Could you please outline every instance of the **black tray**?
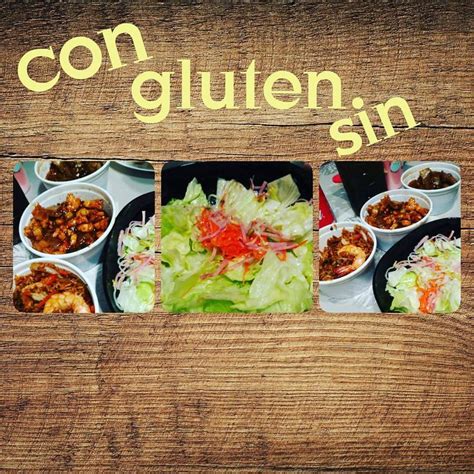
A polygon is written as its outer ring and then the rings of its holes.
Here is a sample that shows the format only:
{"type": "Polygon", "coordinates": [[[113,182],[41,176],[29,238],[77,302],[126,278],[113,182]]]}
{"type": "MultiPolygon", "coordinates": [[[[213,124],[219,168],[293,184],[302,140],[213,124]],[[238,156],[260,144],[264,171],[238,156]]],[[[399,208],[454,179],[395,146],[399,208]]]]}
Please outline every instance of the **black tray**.
{"type": "Polygon", "coordinates": [[[287,175],[291,174],[300,191],[302,198],[308,200],[313,197],[312,170],[307,163],[295,161],[291,162],[285,161],[266,162],[258,161],[240,161],[184,162],[177,161],[166,163],[162,170],[162,181],[161,204],[164,205],[174,198],[180,199],[184,197],[187,185],[195,177],[201,184],[206,195],[215,194],[218,178],[229,180],[234,179],[249,187],[251,178],[258,185],[265,181],[269,182],[287,175]]]}
{"type": "Polygon", "coordinates": [[[155,214],[155,193],[151,192],[137,197],[123,208],[116,218],[115,223],[106,243],[104,248],[102,276],[103,286],[109,308],[112,312],[122,312],[116,304],[114,297],[114,291],[113,282],[119,270],[117,248],[118,238],[121,230],[125,230],[132,220],[142,220],[142,211],[145,211],[147,220],[155,214]]]}
{"type": "Polygon", "coordinates": [[[385,274],[388,269],[397,261],[405,260],[422,238],[426,236],[432,237],[438,234],[449,236],[453,230],[455,237],[460,237],[460,232],[461,218],[444,218],[427,223],[414,230],[391,247],[385,254],[379,262],[375,270],[373,277],[373,289],[376,300],[382,312],[391,312],[390,309],[393,297],[386,291],[386,281],[385,274]]]}

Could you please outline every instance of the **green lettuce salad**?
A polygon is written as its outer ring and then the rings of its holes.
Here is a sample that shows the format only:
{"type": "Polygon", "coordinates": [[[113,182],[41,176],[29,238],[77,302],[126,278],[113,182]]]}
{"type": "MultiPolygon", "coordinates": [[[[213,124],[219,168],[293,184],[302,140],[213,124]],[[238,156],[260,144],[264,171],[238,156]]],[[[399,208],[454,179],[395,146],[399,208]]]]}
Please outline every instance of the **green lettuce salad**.
{"type": "Polygon", "coordinates": [[[387,282],[386,289],[393,298],[391,309],[397,312],[414,313],[418,312],[425,313],[448,313],[456,311],[460,307],[461,295],[461,239],[440,234],[430,238],[426,237],[420,242],[406,260],[395,263],[393,267],[389,268],[386,273],[387,282]]]}
{"type": "Polygon", "coordinates": [[[175,199],[162,207],[161,248],[161,297],[164,310],[171,312],[302,312],[311,308],[313,271],[312,204],[300,199],[300,193],[290,174],[272,182],[248,188],[234,180],[218,179],[216,194],[207,197],[196,178],[189,182],[184,199],[175,199]]]}

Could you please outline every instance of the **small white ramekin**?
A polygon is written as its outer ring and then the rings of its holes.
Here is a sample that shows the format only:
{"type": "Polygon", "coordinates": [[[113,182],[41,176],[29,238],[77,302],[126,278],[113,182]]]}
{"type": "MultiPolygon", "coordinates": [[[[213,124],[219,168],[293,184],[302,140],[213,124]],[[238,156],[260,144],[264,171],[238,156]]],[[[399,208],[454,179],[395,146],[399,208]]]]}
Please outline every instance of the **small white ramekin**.
{"type": "Polygon", "coordinates": [[[19,234],[22,241],[29,252],[37,256],[45,258],[49,258],[53,257],[60,260],[65,260],[77,266],[82,270],[88,270],[94,266],[99,262],[102,250],[106,240],[114,224],[117,211],[115,203],[113,199],[109,193],[103,189],[95,185],[87,183],[79,183],[77,184],[66,184],[54,187],[41,194],[29,204],[21,216],[19,224],[19,234]],[[103,199],[104,203],[104,209],[110,217],[109,225],[100,238],[90,245],[80,250],[74,252],[63,254],[50,254],[39,251],[32,247],[30,239],[24,235],[24,229],[31,220],[33,209],[38,203],[44,207],[48,207],[60,204],[65,201],[69,192],[83,200],[103,199]]]}
{"type": "Polygon", "coordinates": [[[22,276],[29,273],[31,264],[36,263],[50,263],[62,269],[67,270],[81,279],[87,287],[91,295],[95,310],[95,313],[101,312],[96,292],[94,289],[92,284],[81,270],[67,261],[62,260],[52,257],[43,258],[28,260],[13,267],[13,285],[15,285],[15,276],[22,276]]]}
{"type": "Polygon", "coordinates": [[[34,171],[36,176],[48,189],[54,187],[66,184],[89,183],[105,188],[107,186],[108,174],[108,170],[110,165],[110,161],[105,161],[99,169],[88,175],[77,179],[66,181],[53,181],[46,179],[46,176],[49,171],[52,160],[40,160],[35,163],[34,171]]]}
{"type": "Polygon", "coordinates": [[[438,162],[427,162],[412,167],[405,171],[400,179],[404,187],[404,188],[421,192],[430,198],[433,206],[432,215],[439,215],[449,211],[456,201],[459,192],[461,181],[460,168],[454,164],[438,162]],[[409,184],[412,180],[418,178],[420,171],[426,168],[429,168],[434,171],[444,171],[453,175],[458,181],[454,184],[445,188],[433,190],[427,190],[410,187],[409,184]]]}
{"type": "Polygon", "coordinates": [[[387,250],[406,235],[426,222],[430,217],[432,209],[432,203],[429,197],[421,192],[410,189],[397,189],[383,192],[373,197],[366,202],[361,209],[360,216],[361,220],[374,232],[377,237],[379,247],[383,250],[387,250]],[[408,201],[409,198],[414,198],[417,203],[428,210],[427,214],[419,221],[409,226],[391,230],[378,228],[369,224],[366,220],[368,214],[367,209],[369,205],[374,205],[383,199],[387,195],[394,201],[408,201]]]}

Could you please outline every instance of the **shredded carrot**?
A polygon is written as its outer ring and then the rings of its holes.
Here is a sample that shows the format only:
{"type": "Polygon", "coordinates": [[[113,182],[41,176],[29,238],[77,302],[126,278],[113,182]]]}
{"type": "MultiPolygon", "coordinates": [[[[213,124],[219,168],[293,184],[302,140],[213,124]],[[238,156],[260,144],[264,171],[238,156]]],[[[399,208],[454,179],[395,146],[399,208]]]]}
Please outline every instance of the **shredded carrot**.
{"type": "Polygon", "coordinates": [[[429,299],[432,294],[437,292],[438,290],[438,286],[435,282],[431,281],[429,287],[426,289],[422,289],[422,294],[420,298],[419,297],[420,306],[420,310],[424,313],[429,313],[431,312],[428,306],[429,299]]]}
{"type": "Polygon", "coordinates": [[[220,251],[224,258],[231,259],[247,255],[248,250],[243,241],[241,227],[237,223],[231,222],[220,228],[212,218],[214,214],[208,209],[203,209],[197,224],[199,230],[202,238],[213,236],[202,241],[203,246],[211,250],[215,247],[220,251]]]}
{"type": "Polygon", "coordinates": [[[280,260],[285,261],[287,257],[287,250],[293,250],[306,242],[298,243],[285,238],[279,231],[259,221],[253,221],[247,228],[238,220],[225,215],[222,209],[214,211],[204,208],[197,220],[196,224],[199,231],[201,244],[213,254],[220,254],[224,260],[245,259],[244,268],[244,278],[251,264],[259,262],[273,246],[277,245],[275,252],[280,260]]]}

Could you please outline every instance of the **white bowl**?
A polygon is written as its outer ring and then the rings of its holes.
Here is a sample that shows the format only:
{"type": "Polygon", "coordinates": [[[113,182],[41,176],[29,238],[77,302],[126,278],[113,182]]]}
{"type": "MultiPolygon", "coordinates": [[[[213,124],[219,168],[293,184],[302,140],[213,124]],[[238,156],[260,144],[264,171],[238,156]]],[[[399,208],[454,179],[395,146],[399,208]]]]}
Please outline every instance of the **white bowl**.
{"type": "Polygon", "coordinates": [[[383,192],[373,197],[366,202],[361,209],[360,216],[362,220],[369,228],[373,230],[376,235],[379,246],[382,250],[387,250],[397,242],[412,231],[427,222],[431,214],[432,208],[432,203],[429,197],[421,192],[410,189],[397,189],[383,192]],[[409,198],[413,197],[417,203],[428,210],[427,214],[419,221],[409,226],[392,230],[378,228],[369,224],[366,220],[368,206],[378,203],[385,195],[389,195],[390,199],[397,201],[408,201],[409,198]]]}
{"type": "Polygon", "coordinates": [[[43,258],[28,260],[13,267],[13,287],[15,284],[15,276],[20,276],[28,274],[30,271],[30,265],[34,263],[51,263],[62,269],[69,271],[79,277],[85,284],[90,292],[96,313],[100,312],[100,309],[97,295],[90,281],[80,269],[68,262],[55,258],[50,257],[48,258],[43,258]]]}
{"type": "Polygon", "coordinates": [[[322,228],[319,233],[319,251],[323,250],[326,246],[329,239],[334,236],[341,236],[343,228],[352,232],[356,225],[364,228],[371,237],[373,239],[374,245],[371,253],[363,264],[353,272],[340,278],[327,281],[319,281],[319,290],[328,296],[339,296],[343,297],[350,294],[353,280],[365,272],[372,265],[377,247],[377,238],[375,234],[368,225],[356,222],[345,221],[345,222],[334,223],[322,228]]]}
{"type": "Polygon", "coordinates": [[[50,258],[52,257],[62,260],[66,260],[84,270],[88,270],[94,266],[99,262],[102,250],[106,240],[114,224],[117,210],[114,201],[108,192],[101,188],[95,185],[87,183],[80,183],[78,184],[66,184],[54,187],[46,191],[33,200],[25,210],[22,215],[19,224],[19,234],[22,241],[29,252],[40,257],[50,258]],[[110,221],[109,225],[99,239],[89,246],[74,252],[63,254],[50,254],[39,251],[32,247],[30,239],[24,235],[24,229],[31,220],[32,212],[37,203],[45,207],[53,206],[65,201],[68,193],[71,193],[84,200],[89,200],[100,199],[104,200],[104,209],[110,217],[110,221]]]}
{"type": "Polygon", "coordinates": [[[431,199],[433,206],[432,215],[439,215],[449,211],[456,201],[460,186],[461,181],[460,168],[454,164],[438,162],[427,162],[415,166],[405,171],[401,177],[401,181],[404,188],[412,190],[413,189],[420,191],[431,199]],[[434,171],[444,171],[452,174],[458,180],[455,184],[445,188],[433,190],[425,190],[414,188],[409,186],[409,182],[418,177],[421,170],[426,168],[429,168],[434,171]]]}
{"type": "Polygon", "coordinates": [[[36,176],[48,189],[54,187],[66,184],[91,183],[101,187],[107,187],[108,177],[108,170],[110,165],[110,161],[105,161],[101,167],[93,173],[90,174],[81,178],[67,181],[53,181],[46,179],[46,176],[49,171],[52,160],[42,160],[40,161],[36,161],[34,171],[36,176]]]}

